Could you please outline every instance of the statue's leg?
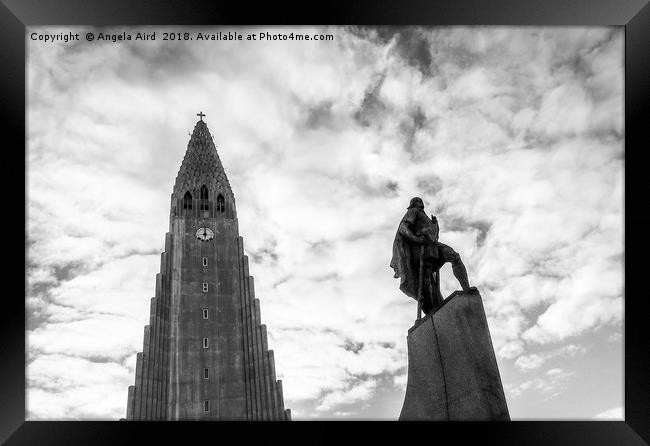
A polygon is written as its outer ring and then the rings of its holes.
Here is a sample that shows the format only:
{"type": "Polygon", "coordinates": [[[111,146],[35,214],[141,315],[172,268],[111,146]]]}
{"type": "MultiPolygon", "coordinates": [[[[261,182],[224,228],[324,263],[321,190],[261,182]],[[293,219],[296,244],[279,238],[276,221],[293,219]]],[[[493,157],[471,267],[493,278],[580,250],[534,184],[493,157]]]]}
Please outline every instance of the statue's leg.
{"type": "Polygon", "coordinates": [[[450,261],[453,273],[464,291],[468,291],[470,288],[466,269],[460,257],[460,255],[447,245],[439,243],[439,254],[445,263],[450,261]]]}
{"type": "Polygon", "coordinates": [[[444,304],[444,300],[440,292],[440,272],[439,267],[435,271],[434,281],[433,285],[432,298],[434,303],[434,307],[440,307],[444,304]]]}
{"type": "Polygon", "coordinates": [[[432,296],[433,289],[432,276],[433,271],[431,262],[425,260],[423,263],[423,268],[422,297],[422,309],[425,314],[429,314],[434,308],[432,296]]]}

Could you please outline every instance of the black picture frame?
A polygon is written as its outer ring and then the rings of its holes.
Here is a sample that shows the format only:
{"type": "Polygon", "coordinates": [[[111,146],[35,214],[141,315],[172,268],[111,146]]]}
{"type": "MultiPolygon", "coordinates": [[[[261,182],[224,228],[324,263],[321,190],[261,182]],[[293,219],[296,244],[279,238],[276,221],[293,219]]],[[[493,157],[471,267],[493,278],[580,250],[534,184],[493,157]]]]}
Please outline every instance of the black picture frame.
{"type": "MultiPolygon", "coordinates": [[[[575,445],[646,444],[650,441],[650,350],[645,344],[649,332],[644,303],[648,297],[644,288],[643,253],[650,252],[646,228],[650,225],[650,211],[644,199],[649,182],[645,174],[643,132],[647,124],[647,107],[650,84],[650,7],[647,0],[476,0],[379,2],[370,0],[333,3],[325,2],[288,6],[272,2],[253,6],[242,2],[158,0],[104,1],[92,0],[41,1],[37,0],[1,0],[0,9],[1,86],[0,99],[2,117],[5,166],[3,178],[5,221],[20,227],[16,198],[22,165],[26,184],[26,60],[26,26],[42,25],[164,25],[279,24],[456,25],[614,25],[625,27],[625,332],[625,421],[526,421],[499,423],[462,422],[432,424],[316,422],[265,424],[251,428],[240,423],[208,423],[74,422],[25,422],[25,305],[16,292],[6,291],[1,317],[0,382],[0,441],[10,444],[117,444],[182,436],[184,444],[194,441],[211,442],[228,437],[248,441],[317,443],[348,440],[340,434],[342,428],[382,440],[390,433],[397,432],[399,441],[463,441],[471,438],[482,443],[575,445]]],[[[5,253],[5,284],[17,282],[19,263],[5,253]]],[[[25,253],[26,244],[6,229],[4,246],[25,253]]]]}

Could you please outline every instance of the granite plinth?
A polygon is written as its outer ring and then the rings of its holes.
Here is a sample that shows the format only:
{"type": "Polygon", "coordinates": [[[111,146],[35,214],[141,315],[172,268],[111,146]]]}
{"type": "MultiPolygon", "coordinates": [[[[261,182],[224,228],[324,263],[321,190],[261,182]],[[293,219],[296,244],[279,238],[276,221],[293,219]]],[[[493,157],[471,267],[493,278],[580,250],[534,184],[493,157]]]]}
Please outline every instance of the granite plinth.
{"type": "Polygon", "coordinates": [[[509,415],[481,297],[478,291],[468,292],[456,291],[445,300],[445,304],[436,312],[424,318],[411,328],[407,337],[408,353],[408,378],[405,398],[399,420],[510,420],[509,415]]]}

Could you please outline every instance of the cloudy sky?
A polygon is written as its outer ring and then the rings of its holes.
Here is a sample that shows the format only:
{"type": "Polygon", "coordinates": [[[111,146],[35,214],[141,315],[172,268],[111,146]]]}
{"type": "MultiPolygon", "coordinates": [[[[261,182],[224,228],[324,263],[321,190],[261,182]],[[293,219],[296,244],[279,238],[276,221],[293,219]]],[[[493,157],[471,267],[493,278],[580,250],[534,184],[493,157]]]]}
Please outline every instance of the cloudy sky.
{"type": "MultiPolygon", "coordinates": [[[[27,393],[28,419],[115,419],[125,416],[128,386],[133,384],[136,352],[140,351],[167,229],[171,190],[199,111],[203,111],[236,197],[239,222],[276,365],[294,419],[397,419],[404,397],[407,364],[406,335],[416,316],[416,303],[401,293],[389,265],[394,233],[411,196],[422,196],[428,213],[438,215],[442,241],[461,253],[472,283],[481,291],[512,420],[623,418],[623,28],[446,27],[425,29],[269,28],[270,33],[332,34],[332,41],[162,41],[162,31],[197,33],[198,28],[28,28],[28,188],[27,393]],[[156,32],[156,41],[85,42],[88,32],[156,32]],[[81,42],[31,41],[31,32],[54,34],[80,32],[81,42]]],[[[443,296],[459,288],[447,264],[442,271],[443,296]]],[[[268,30],[260,28],[238,29],[244,35],[268,30]]]]}

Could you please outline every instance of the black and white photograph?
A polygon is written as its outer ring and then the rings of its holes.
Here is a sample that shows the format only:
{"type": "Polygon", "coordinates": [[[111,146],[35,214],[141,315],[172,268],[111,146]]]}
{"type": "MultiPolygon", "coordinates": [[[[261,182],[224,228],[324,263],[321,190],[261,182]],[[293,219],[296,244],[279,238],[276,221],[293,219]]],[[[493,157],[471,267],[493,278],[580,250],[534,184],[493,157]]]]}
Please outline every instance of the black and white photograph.
{"type": "Polygon", "coordinates": [[[619,26],[204,26],[31,26],[26,29],[26,420],[582,420],[624,420],[624,142],[624,28],[619,26]]]}

